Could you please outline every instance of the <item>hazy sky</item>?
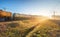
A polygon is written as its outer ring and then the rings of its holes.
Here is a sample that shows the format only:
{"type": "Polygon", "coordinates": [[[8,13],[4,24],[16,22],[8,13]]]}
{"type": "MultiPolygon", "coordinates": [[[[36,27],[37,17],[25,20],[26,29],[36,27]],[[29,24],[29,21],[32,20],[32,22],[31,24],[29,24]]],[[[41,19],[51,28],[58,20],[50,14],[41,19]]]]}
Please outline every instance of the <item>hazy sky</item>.
{"type": "Polygon", "coordinates": [[[0,0],[0,9],[2,9],[6,8],[6,11],[9,11],[13,13],[15,12],[18,13],[23,13],[21,14],[25,13],[23,14],[28,14],[41,15],[49,15],[47,14],[51,15],[53,11],[57,12],[55,13],[59,15],[60,13],[60,0],[0,0]]]}

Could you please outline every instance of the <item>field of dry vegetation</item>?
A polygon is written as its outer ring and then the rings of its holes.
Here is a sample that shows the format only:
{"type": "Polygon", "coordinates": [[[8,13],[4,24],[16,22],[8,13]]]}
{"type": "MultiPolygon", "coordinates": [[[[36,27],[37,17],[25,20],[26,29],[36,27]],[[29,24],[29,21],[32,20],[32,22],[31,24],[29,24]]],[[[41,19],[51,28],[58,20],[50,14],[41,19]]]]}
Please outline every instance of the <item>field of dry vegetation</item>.
{"type": "Polygon", "coordinates": [[[30,19],[32,20],[27,20],[15,21],[11,22],[13,21],[9,22],[4,23],[6,22],[0,22],[0,37],[60,37],[60,24],[52,21],[53,20],[43,19],[30,19]]]}

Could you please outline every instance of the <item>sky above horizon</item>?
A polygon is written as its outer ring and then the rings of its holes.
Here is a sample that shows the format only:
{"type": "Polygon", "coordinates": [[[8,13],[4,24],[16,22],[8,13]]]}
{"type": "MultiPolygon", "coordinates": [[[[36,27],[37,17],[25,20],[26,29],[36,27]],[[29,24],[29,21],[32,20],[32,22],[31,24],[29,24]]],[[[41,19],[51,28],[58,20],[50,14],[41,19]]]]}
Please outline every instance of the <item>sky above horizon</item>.
{"type": "Polygon", "coordinates": [[[60,15],[60,0],[0,0],[0,9],[2,9],[6,8],[6,11],[9,11],[13,13],[18,13],[25,14],[38,15],[48,15],[48,16],[52,15],[55,10],[56,14],[56,15],[60,15]]]}

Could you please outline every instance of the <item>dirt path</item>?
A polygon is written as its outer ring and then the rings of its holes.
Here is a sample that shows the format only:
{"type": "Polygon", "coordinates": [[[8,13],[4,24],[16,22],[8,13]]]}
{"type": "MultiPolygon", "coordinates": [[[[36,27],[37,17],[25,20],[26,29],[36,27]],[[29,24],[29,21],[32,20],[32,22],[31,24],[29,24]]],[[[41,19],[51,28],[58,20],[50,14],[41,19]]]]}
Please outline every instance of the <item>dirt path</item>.
{"type": "Polygon", "coordinates": [[[28,31],[30,32],[24,37],[30,37],[30,35],[33,35],[31,34],[35,32],[40,29],[38,29],[41,25],[40,24],[46,21],[47,21],[47,19],[43,19],[40,21],[39,22],[37,25],[33,26],[32,30],[28,31]]]}

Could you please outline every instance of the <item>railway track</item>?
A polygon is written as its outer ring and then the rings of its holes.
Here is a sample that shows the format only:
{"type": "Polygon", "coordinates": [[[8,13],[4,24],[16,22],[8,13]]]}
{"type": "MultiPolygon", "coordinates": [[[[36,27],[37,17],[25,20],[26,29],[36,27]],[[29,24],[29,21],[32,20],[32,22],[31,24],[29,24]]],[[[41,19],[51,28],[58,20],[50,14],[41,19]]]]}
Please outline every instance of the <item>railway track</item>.
{"type": "Polygon", "coordinates": [[[4,24],[13,23],[17,23],[21,20],[18,21],[18,20],[14,21],[4,21],[0,22],[0,24],[4,24]]]}

